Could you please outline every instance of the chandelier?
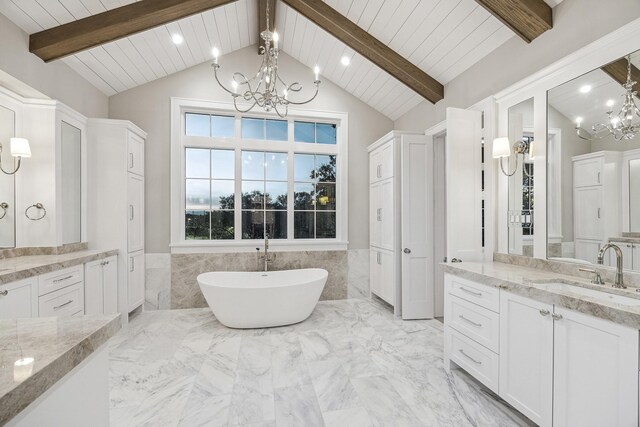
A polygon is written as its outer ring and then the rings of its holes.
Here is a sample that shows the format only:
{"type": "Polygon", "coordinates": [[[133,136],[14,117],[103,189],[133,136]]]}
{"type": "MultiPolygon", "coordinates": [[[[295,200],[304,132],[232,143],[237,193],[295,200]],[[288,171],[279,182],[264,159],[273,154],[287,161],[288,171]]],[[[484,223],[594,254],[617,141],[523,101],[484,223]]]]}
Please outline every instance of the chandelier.
{"type": "Polygon", "coordinates": [[[613,113],[614,100],[609,100],[606,104],[608,108],[606,113],[608,119],[606,123],[600,123],[592,126],[594,136],[587,136],[581,135],[581,118],[576,119],[576,130],[579,137],[586,140],[590,140],[594,138],[600,139],[608,135],[612,135],[616,141],[627,140],[633,139],[640,131],[640,123],[634,120],[640,117],[640,111],[635,102],[634,97],[638,94],[633,88],[637,82],[632,80],[631,71],[631,56],[627,55],[627,77],[626,82],[623,86],[626,91],[624,95],[624,102],[618,114],[613,113]]]}
{"type": "Polygon", "coordinates": [[[269,31],[269,5],[271,1],[266,1],[266,30],[260,33],[265,45],[260,47],[260,52],[263,56],[263,61],[256,75],[248,79],[242,72],[234,72],[231,91],[221,83],[218,74],[220,67],[218,63],[219,52],[217,48],[213,49],[214,62],[212,65],[216,81],[226,91],[232,95],[235,109],[242,114],[248,112],[257,106],[262,107],[266,112],[274,111],[282,118],[287,117],[289,105],[301,105],[313,101],[317,96],[320,84],[318,67],[314,67],[315,79],[315,92],[311,98],[303,101],[297,101],[289,99],[290,95],[302,91],[302,85],[297,82],[287,84],[280,76],[278,72],[278,58],[279,50],[278,45],[279,37],[277,33],[269,31]]]}

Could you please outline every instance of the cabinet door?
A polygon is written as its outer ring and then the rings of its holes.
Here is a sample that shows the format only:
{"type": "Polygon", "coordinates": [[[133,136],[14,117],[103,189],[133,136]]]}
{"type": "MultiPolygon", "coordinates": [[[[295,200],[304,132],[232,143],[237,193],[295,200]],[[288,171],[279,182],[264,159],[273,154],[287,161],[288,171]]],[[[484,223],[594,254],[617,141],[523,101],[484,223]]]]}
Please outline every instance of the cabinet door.
{"type": "Polygon", "coordinates": [[[118,281],[118,273],[117,256],[114,256],[104,259],[102,269],[103,293],[103,297],[104,303],[103,307],[105,315],[106,314],[118,313],[118,301],[117,297],[118,281]]]}
{"type": "Polygon", "coordinates": [[[128,252],[132,252],[144,249],[144,178],[133,174],[128,174],[128,231],[128,252]]]}
{"type": "Polygon", "coordinates": [[[632,269],[635,271],[640,271],[640,245],[638,244],[634,244],[632,250],[632,256],[633,260],[632,265],[632,269]]]}
{"type": "Polygon", "coordinates": [[[563,317],[554,322],[555,343],[554,348],[554,408],[553,413],[554,427],[638,426],[638,330],[562,308],[556,308],[555,313],[563,317]]]}
{"type": "Polygon", "coordinates": [[[381,176],[381,165],[380,161],[381,153],[381,149],[379,148],[369,153],[369,169],[370,183],[376,182],[380,180],[381,176]]]}
{"type": "MultiPolygon", "coordinates": [[[[619,242],[612,241],[612,243],[620,247],[623,255],[623,268],[627,270],[633,270],[633,246],[631,243],[619,242]]],[[[615,267],[617,264],[616,252],[609,248],[608,253],[609,260],[608,265],[615,267]]]]}
{"type": "Polygon", "coordinates": [[[127,284],[128,292],[128,298],[129,312],[141,305],[144,301],[145,274],[144,251],[128,254],[128,280],[127,284]]]}
{"type": "Polygon", "coordinates": [[[604,238],[603,233],[603,224],[601,219],[603,215],[602,198],[602,187],[589,187],[587,188],[576,188],[574,192],[574,204],[575,236],[576,239],[586,239],[601,240],[604,238]]]}
{"type": "Polygon", "coordinates": [[[85,264],[85,314],[104,314],[104,300],[103,295],[104,293],[102,267],[103,260],[98,260],[85,264]]]}
{"type": "Polygon", "coordinates": [[[29,279],[4,285],[0,285],[0,319],[30,318],[38,316],[38,285],[37,278],[31,278],[29,279]]]}
{"type": "Polygon", "coordinates": [[[574,245],[575,243],[575,258],[578,259],[587,261],[593,264],[597,264],[597,256],[599,252],[601,246],[601,242],[599,241],[580,240],[576,239],[574,245]]]}
{"type": "Polygon", "coordinates": [[[394,142],[390,141],[380,148],[380,179],[384,180],[385,179],[390,178],[394,176],[394,142]]]}
{"type": "Polygon", "coordinates": [[[390,179],[380,183],[380,222],[381,226],[380,235],[380,245],[383,249],[392,250],[396,250],[395,243],[396,238],[395,229],[395,211],[396,207],[394,189],[394,179],[390,179]]]}
{"type": "Polygon", "coordinates": [[[552,306],[503,291],[500,294],[500,366],[499,384],[500,396],[533,421],[542,427],[551,426],[552,418],[553,358],[553,321],[551,316],[552,306]]]}
{"type": "Polygon", "coordinates": [[[132,133],[129,133],[128,138],[128,171],[135,174],[142,176],[144,175],[144,140],[138,136],[132,133]]]}
{"type": "Polygon", "coordinates": [[[375,183],[370,185],[370,226],[370,246],[381,247],[381,234],[382,226],[381,207],[380,203],[381,199],[381,183],[375,183]]]}
{"type": "Polygon", "coordinates": [[[380,257],[380,267],[381,269],[380,274],[381,278],[380,291],[380,297],[393,306],[395,305],[396,279],[396,267],[395,252],[386,251],[382,250],[380,257]]]}
{"type": "Polygon", "coordinates": [[[600,157],[596,159],[589,159],[577,161],[574,164],[574,187],[581,187],[601,185],[602,181],[602,167],[603,161],[600,157]]]}
{"type": "Polygon", "coordinates": [[[380,251],[375,248],[370,248],[370,291],[376,295],[381,295],[380,283],[381,285],[380,268],[381,259],[380,251]]]}

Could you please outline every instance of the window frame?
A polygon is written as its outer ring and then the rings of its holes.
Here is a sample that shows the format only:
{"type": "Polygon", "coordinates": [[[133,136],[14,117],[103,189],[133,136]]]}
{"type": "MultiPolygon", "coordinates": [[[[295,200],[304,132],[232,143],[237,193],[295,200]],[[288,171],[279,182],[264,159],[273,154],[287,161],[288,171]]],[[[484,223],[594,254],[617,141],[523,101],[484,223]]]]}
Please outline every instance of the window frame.
{"type": "Polygon", "coordinates": [[[262,246],[264,240],[241,239],[241,198],[236,197],[234,212],[235,240],[186,240],[184,231],[186,194],[185,185],[185,148],[226,149],[235,151],[235,195],[241,194],[242,151],[255,151],[288,153],[288,181],[287,239],[270,239],[270,245],[277,250],[298,250],[302,251],[325,250],[347,250],[348,240],[348,113],[338,112],[290,109],[286,119],[288,123],[288,141],[280,141],[243,139],[241,135],[241,117],[282,120],[274,113],[251,113],[242,114],[236,111],[232,103],[176,98],[171,98],[171,207],[171,241],[170,245],[172,253],[217,252],[255,252],[256,248],[262,246]],[[325,239],[294,239],[294,211],[293,205],[294,173],[294,154],[336,155],[336,237],[325,239]],[[187,136],[185,130],[185,113],[217,114],[235,117],[235,137],[229,138],[187,136]],[[336,144],[304,143],[294,141],[294,121],[305,121],[336,124],[336,144]]]}

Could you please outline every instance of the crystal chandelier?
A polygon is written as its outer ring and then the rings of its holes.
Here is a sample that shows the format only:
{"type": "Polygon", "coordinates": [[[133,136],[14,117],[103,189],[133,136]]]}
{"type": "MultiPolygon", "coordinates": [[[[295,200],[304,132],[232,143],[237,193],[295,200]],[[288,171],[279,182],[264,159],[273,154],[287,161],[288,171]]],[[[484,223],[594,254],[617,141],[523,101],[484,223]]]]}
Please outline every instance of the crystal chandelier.
{"type": "Polygon", "coordinates": [[[627,55],[627,78],[626,82],[623,86],[627,92],[624,95],[624,102],[620,111],[616,114],[613,113],[614,100],[607,101],[608,109],[606,113],[608,118],[607,122],[593,125],[592,128],[594,135],[587,136],[581,135],[581,118],[576,119],[576,130],[579,137],[586,140],[590,140],[594,138],[600,139],[608,135],[612,135],[616,141],[627,140],[633,139],[640,131],[640,123],[634,120],[640,118],[640,111],[635,102],[634,97],[638,94],[633,88],[637,82],[632,80],[631,71],[631,56],[627,55]]]}
{"type": "Polygon", "coordinates": [[[274,111],[282,118],[287,117],[289,105],[301,105],[313,101],[317,96],[320,84],[318,67],[314,67],[315,79],[315,92],[312,97],[304,101],[297,101],[289,99],[290,95],[302,91],[302,85],[297,82],[287,84],[280,76],[278,72],[278,57],[279,51],[278,44],[279,38],[277,33],[269,31],[269,7],[270,1],[266,1],[266,30],[259,34],[264,41],[264,46],[260,46],[260,52],[263,56],[263,61],[257,73],[251,78],[247,78],[243,73],[237,72],[233,73],[232,91],[225,87],[221,82],[218,75],[220,67],[218,60],[219,52],[217,48],[213,49],[214,62],[212,66],[216,80],[223,89],[232,95],[235,109],[242,114],[248,112],[257,106],[262,107],[266,112],[274,111]]]}

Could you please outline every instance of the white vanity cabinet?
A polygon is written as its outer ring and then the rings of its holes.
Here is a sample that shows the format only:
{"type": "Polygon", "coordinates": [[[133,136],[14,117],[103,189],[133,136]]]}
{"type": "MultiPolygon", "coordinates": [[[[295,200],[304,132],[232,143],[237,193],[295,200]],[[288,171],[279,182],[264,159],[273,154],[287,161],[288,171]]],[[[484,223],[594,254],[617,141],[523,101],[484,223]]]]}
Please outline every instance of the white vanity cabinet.
{"type": "Polygon", "coordinates": [[[85,314],[109,314],[118,312],[117,299],[117,278],[118,272],[117,257],[113,256],[104,259],[98,260],[85,264],[85,314]]]}
{"type": "Polygon", "coordinates": [[[3,285],[0,285],[0,319],[29,318],[38,316],[38,284],[37,277],[23,280],[3,285]]]}
{"type": "Polygon", "coordinates": [[[500,293],[500,396],[540,426],[552,426],[553,347],[554,322],[552,318],[553,306],[506,292],[500,293]]]}
{"type": "Polygon", "coordinates": [[[573,157],[573,204],[575,257],[595,264],[597,260],[597,255],[600,248],[610,236],[620,235],[621,229],[621,220],[618,206],[621,195],[620,187],[621,177],[621,152],[602,151],[573,157]]]}
{"type": "Polygon", "coordinates": [[[488,286],[445,273],[445,368],[449,370],[451,361],[465,370],[541,427],[564,427],[637,426],[639,419],[639,402],[640,334],[637,329],[518,295],[503,289],[488,286]],[[499,328],[499,344],[497,352],[490,337],[499,328]],[[495,295],[499,295],[499,306],[494,308],[495,295]],[[499,326],[493,320],[497,315],[499,326]]]}

